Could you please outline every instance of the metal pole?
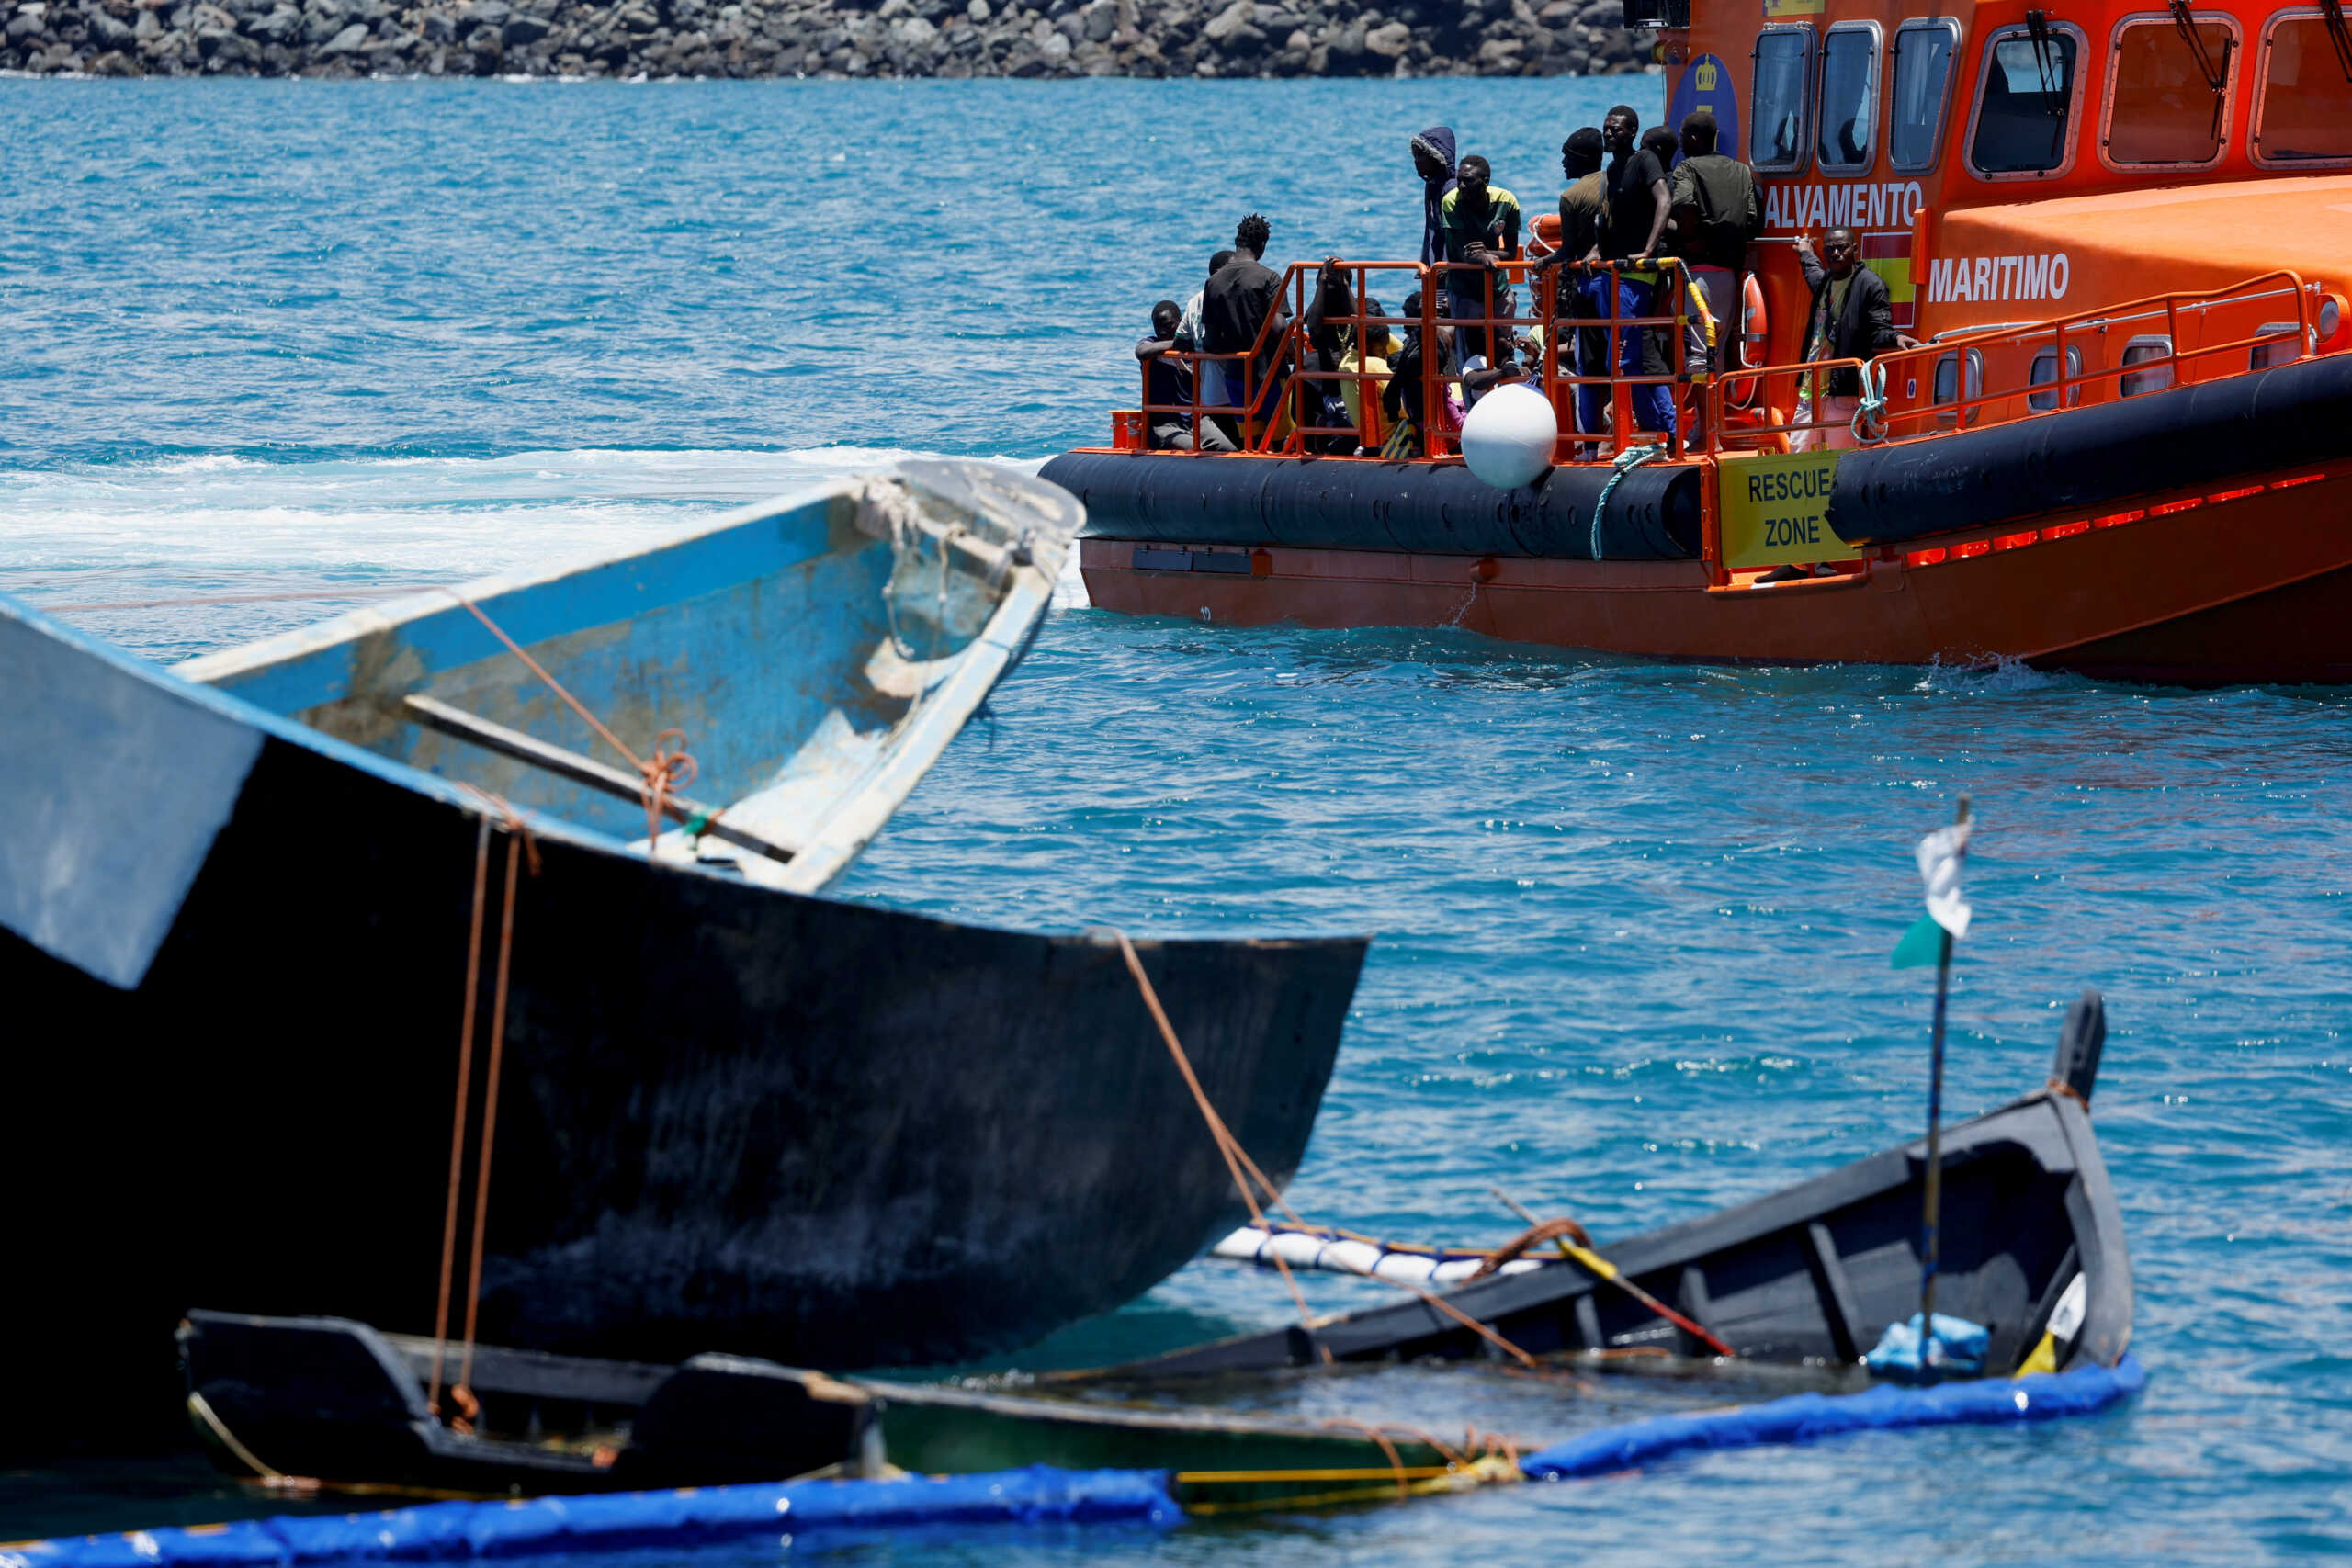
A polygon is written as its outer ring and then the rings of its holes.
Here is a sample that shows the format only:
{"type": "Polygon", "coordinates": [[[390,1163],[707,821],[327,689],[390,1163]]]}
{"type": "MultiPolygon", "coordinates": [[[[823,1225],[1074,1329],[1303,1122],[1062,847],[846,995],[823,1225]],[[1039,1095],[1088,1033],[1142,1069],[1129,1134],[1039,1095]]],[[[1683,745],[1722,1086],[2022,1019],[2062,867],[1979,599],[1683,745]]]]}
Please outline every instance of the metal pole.
{"type": "MultiPolygon", "coordinates": [[[[1935,1290],[1939,1250],[1940,1161],[1940,1100],[1943,1073],[1948,987],[1952,945],[1951,931],[1941,931],[1937,984],[1931,1030],[1930,1090],[1928,1099],[1922,1255],[1920,1366],[1923,1377],[1933,1378],[1935,1290]]],[[[1959,798],[1956,821],[1964,824],[1970,819],[1970,797],[1964,794],[1959,798]]]]}

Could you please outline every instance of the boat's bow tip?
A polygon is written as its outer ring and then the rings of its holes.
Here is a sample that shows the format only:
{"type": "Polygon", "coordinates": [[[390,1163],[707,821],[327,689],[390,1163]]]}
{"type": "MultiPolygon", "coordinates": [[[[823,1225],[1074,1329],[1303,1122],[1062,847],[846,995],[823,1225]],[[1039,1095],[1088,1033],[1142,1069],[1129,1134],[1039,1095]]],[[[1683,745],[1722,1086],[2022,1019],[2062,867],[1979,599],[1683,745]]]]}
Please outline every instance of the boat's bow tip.
{"type": "Polygon", "coordinates": [[[889,470],[888,476],[920,490],[959,511],[993,519],[1013,537],[1027,536],[1033,551],[1041,555],[1049,548],[1056,560],[1086,522],[1083,506],[1073,493],[1054,482],[1007,463],[959,457],[918,457],[902,459],[889,470]]]}

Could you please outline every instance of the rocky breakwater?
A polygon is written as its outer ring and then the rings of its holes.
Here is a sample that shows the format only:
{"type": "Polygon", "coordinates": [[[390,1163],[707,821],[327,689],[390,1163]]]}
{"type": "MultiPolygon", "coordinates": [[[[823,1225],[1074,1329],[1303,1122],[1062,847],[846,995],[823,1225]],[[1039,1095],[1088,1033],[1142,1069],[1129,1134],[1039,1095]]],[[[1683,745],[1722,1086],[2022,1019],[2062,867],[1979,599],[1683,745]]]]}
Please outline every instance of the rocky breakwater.
{"type": "Polygon", "coordinates": [[[686,77],[868,76],[921,77],[1522,75],[1631,72],[1649,66],[1652,36],[1622,28],[1622,0],[1180,0],[1147,5],[1132,0],[880,0],[871,6],[842,0],[479,0],[465,4],[365,0],[0,0],[0,70],[102,75],[296,75],[337,77],[461,74],[686,77]]]}

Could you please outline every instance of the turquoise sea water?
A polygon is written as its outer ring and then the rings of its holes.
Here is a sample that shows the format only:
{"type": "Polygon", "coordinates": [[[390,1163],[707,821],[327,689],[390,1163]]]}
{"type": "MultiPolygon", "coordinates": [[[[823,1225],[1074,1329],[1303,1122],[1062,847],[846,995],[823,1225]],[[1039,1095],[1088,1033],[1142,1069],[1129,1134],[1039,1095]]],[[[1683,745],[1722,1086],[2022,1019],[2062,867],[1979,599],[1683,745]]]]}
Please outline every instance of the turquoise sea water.
{"type": "MultiPolygon", "coordinates": [[[[788,1555],[865,1562],[1254,1561],[2262,1562],[2352,1552],[2352,1066],[2346,691],[2140,689],[2009,670],[1699,669],[1511,648],[1460,634],[1230,629],[1092,612],[1073,583],[1035,652],[841,886],[841,895],[1042,930],[1112,921],[1149,933],[1371,931],[1378,939],[1295,1201],[1308,1215],[1410,1239],[1495,1241],[1517,1227],[1487,1188],[1582,1217],[1604,1240],[1771,1190],[1917,1132],[1922,1111],[1928,980],[1886,963],[1917,901],[1909,844],[1970,791],[1982,821],[1954,1000],[1950,1113],[1970,1115],[2041,1082],[2064,1004],[2086,984],[2106,990],[2113,1023],[2096,1118],[2131,1233],[2148,1393],[2127,1412],[2050,1429],[1955,1431],[1713,1456],[1608,1483],[1519,1488],[1392,1509],[1152,1532],[1038,1532],[795,1544],[788,1555]]],[[[1533,207],[1550,197],[1558,140],[1623,97],[1654,115],[1655,79],[1587,84],[0,84],[0,590],[67,610],[75,622],[166,660],[319,617],[348,592],[440,581],[656,536],[687,516],[913,450],[1035,459],[1102,434],[1151,299],[1184,293],[1245,209],[1273,219],[1276,257],[1408,253],[1419,214],[1404,137],[1444,118],[1533,207]]],[[[0,1478],[0,1537],[254,1511],[188,1468],[85,1465],[0,1478]]],[[[1097,1359],[1286,1317],[1272,1278],[1207,1262],[1014,1364],[1097,1359]]],[[[1616,1411],[1630,1399],[1408,1371],[1288,1395],[1304,1406],[1475,1419],[1544,1438],[1616,1411]]],[[[1361,1305],[1377,1287],[1317,1281],[1318,1305],[1361,1305]]]]}

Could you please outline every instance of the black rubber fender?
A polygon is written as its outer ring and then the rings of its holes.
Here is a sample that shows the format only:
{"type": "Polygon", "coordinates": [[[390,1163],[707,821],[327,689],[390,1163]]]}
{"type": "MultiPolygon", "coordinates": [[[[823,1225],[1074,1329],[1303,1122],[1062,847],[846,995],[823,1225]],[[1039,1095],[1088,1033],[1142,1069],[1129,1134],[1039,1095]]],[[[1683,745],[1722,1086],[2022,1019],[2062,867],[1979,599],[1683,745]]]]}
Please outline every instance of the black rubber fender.
{"type": "Polygon", "coordinates": [[[1886,544],[2220,481],[2233,477],[2352,456],[2352,355],[2339,355],[1924,441],[1848,452],[1838,459],[1826,515],[1833,531],[1849,545],[1886,544]]]}
{"type": "Polygon", "coordinates": [[[1462,465],[1212,455],[1075,452],[1046,462],[1041,477],[1076,493],[1088,511],[1087,536],[1159,544],[1401,551],[1417,553],[1589,560],[1607,559],[1688,559],[1700,554],[1702,484],[1696,465],[1646,464],[1628,469],[1611,491],[1612,469],[1592,467],[1553,468],[1530,485],[1505,490],[1485,484],[1462,465]],[[1605,491],[1609,503],[1596,539],[1592,513],[1605,491]]]}

